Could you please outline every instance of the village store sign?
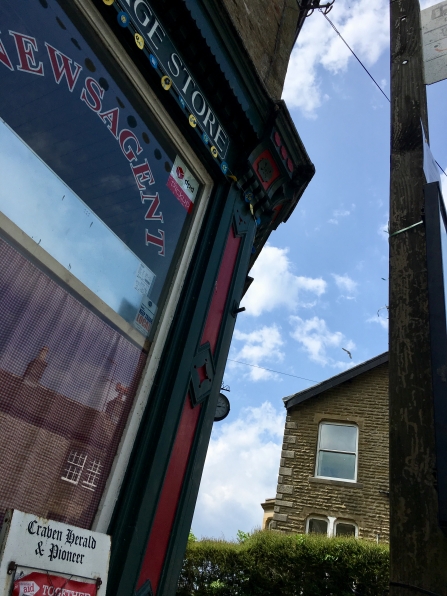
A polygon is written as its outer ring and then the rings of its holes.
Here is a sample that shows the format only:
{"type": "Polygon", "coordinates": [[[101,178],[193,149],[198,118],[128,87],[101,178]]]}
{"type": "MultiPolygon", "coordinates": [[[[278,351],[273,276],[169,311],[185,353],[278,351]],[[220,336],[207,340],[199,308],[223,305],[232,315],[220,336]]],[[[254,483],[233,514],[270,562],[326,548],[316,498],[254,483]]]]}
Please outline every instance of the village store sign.
{"type": "Polygon", "coordinates": [[[0,596],[11,595],[11,583],[13,596],[69,596],[94,595],[98,593],[105,595],[111,542],[109,536],[62,523],[49,520],[15,510],[6,513],[0,537],[0,596]]]}
{"type": "MultiPolygon", "coordinates": [[[[162,27],[149,3],[145,0],[122,0],[116,3],[124,9],[119,13],[118,18],[120,25],[127,25],[126,19],[128,14],[133,25],[138,32],[135,37],[138,46],[142,49],[147,44],[151,52],[149,59],[153,67],[161,70],[166,74],[162,78],[162,85],[168,91],[171,86],[175,88],[178,94],[178,99],[183,108],[189,108],[190,112],[189,123],[194,127],[199,126],[203,132],[202,138],[206,144],[211,143],[210,150],[214,157],[225,159],[229,145],[229,138],[196,81],[192,77],[174,45],[162,27]],[[138,34],[145,40],[141,44],[141,39],[138,34]]],[[[111,0],[105,0],[105,4],[112,4],[111,0]]]]}

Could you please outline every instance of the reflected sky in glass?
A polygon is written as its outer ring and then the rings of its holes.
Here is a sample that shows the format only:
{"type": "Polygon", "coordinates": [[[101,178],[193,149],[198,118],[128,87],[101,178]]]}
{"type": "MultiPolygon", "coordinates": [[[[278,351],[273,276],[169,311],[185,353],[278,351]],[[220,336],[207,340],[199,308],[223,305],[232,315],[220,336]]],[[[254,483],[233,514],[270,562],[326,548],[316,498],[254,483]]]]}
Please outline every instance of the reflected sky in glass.
{"type": "Polygon", "coordinates": [[[320,428],[320,449],[326,449],[340,451],[345,451],[356,452],[357,428],[352,426],[337,425],[331,424],[322,424],[320,428]]]}
{"type": "Polygon", "coordinates": [[[319,451],[317,476],[321,476],[335,478],[353,480],[355,479],[355,455],[352,454],[338,453],[319,451]]]}
{"type": "Polygon", "coordinates": [[[0,119],[0,210],[12,221],[115,311],[132,324],[143,297],[143,292],[149,295],[155,276],[148,267],[93,213],[81,199],[47,166],[29,148],[4,122],[0,119]]]}

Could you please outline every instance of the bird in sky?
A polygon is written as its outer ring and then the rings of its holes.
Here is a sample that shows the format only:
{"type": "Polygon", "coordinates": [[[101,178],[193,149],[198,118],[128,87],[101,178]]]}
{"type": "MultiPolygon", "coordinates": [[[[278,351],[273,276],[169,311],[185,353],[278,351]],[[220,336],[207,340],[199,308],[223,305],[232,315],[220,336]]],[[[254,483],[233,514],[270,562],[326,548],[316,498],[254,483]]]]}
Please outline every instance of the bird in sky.
{"type": "Polygon", "coordinates": [[[350,358],[351,360],[352,358],[352,356],[350,351],[344,348],[341,349],[343,350],[347,353],[350,358]]]}

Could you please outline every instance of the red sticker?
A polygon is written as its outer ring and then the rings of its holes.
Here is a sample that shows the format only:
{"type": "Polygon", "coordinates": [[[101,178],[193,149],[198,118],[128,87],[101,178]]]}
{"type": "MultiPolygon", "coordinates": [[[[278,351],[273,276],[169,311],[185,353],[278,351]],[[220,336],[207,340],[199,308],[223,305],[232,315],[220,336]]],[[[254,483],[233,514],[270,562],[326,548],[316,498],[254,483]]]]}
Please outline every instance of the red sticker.
{"type": "Polygon", "coordinates": [[[96,583],[90,583],[71,580],[64,577],[57,576],[39,572],[33,572],[19,579],[14,581],[12,596],[72,596],[75,594],[78,596],[96,596],[97,592],[97,588],[96,583]]]}

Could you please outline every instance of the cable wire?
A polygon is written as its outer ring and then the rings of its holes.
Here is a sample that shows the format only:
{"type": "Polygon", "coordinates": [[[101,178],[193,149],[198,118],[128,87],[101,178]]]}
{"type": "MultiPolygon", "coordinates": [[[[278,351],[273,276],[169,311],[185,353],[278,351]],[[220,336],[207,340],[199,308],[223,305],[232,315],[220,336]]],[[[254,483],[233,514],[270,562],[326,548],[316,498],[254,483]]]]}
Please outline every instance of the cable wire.
{"type": "Polygon", "coordinates": [[[306,378],[291,374],[278,371],[260,366],[247,363],[235,360],[229,358],[226,360],[241,364],[256,368],[262,369],[267,371],[292,377],[311,382],[317,383],[320,381],[317,381],[306,378]]]}
{"type": "Polygon", "coordinates": [[[320,9],[320,12],[329,23],[333,29],[348,48],[353,55],[377,87],[387,100],[390,102],[389,98],[374,78],[358,57],[342,36],[335,26],[325,13],[320,9]]]}
{"type": "MultiPolygon", "coordinates": [[[[319,11],[324,17],[328,22],[343,42],[348,48],[352,54],[356,59],[380,91],[388,101],[390,104],[390,98],[388,97],[380,86],[352,49],[332,22],[327,16],[321,8],[319,11]]],[[[447,174],[435,158],[435,162],[443,174],[447,177],[447,174]]]]}

